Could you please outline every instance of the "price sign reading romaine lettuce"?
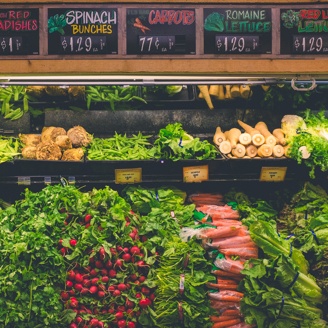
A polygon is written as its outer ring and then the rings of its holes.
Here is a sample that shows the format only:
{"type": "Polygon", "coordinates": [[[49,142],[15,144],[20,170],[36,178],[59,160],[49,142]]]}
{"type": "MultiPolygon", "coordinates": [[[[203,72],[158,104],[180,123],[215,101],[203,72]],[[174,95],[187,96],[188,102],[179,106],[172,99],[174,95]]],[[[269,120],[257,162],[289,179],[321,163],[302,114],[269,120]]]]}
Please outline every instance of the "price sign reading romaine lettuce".
{"type": "Polygon", "coordinates": [[[150,54],[195,54],[195,9],[181,8],[128,8],[126,20],[127,22],[127,54],[141,54],[145,55],[150,54]]]}
{"type": "Polygon", "coordinates": [[[211,54],[268,54],[272,53],[272,28],[271,9],[259,8],[249,9],[251,8],[208,8],[204,9],[204,54],[211,54]]]}
{"type": "Polygon", "coordinates": [[[48,8],[48,54],[65,54],[70,55],[85,54],[89,55],[106,54],[117,54],[118,50],[118,27],[117,29],[118,18],[117,9],[113,8],[85,8],[81,9],[53,8],[48,8]]]}

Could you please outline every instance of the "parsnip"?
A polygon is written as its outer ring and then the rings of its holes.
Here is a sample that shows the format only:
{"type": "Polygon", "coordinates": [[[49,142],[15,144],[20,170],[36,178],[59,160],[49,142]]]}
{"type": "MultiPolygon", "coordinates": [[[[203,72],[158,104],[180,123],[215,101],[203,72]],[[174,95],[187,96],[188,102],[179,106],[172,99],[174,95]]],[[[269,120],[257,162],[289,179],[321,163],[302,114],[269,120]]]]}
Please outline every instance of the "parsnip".
{"type": "Polygon", "coordinates": [[[214,144],[219,146],[222,142],[226,140],[226,137],[221,128],[222,127],[217,127],[216,130],[215,135],[214,133],[213,140],[214,144]]]}
{"type": "Polygon", "coordinates": [[[250,157],[251,158],[256,157],[257,155],[258,150],[257,147],[252,144],[251,144],[247,146],[246,149],[246,155],[250,157]]]}
{"type": "Polygon", "coordinates": [[[239,85],[233,85],[231,88],[231,97],[233,98],[237,98],[241,96],[240,91],[240,89],[239,85]]]}
{"type": "Polygon", "coordinates": [[[242,98],[247,99],[249,98],[251,94],[251,90],[249,85],[241,85],[240,88],[240,93],[242,98]]]}
{"type": "Polygon", "coordinates": [[[225,85],[225,99],[230,99],[232,98],[231,93],[231,85],[225,85]]]}
{"type": "Polygon", "coordinates": [[[232,153],[235,157],[242,158],[244,157],[246,153],[246,149],[245,146],[239,143],[238,143],[234,149],[232,149],[232,153]]]}
{"type": "Polygon", "coordinates": [[[251,145],[252,139],[252,138],[250,134],[246,132],[242,133],[241,134],[239,137],[239,142],[245,146],[249,145],[250,143],[251,145]]]}
{"type": "Polygon", "coordinates": [[[219,85],[219,87],[217,97],[219,100],[225,100],[224,86],[223,85],[219,85]]]}
{"type": "Polygon", "coordinates": [[[300,153],[301,151],[302,159],[308,159],[311,155],[311,154],[306,146],[303,146],[299,147],[299,149],[300,153]]]}
{"type": "Polygon", "coordinates": [[[289,158],[290,157],[289,153],[290,147],[290,145],[286,145],[282,147],[284,147],[284,155],[289,158]]]}
{"type": "Polygon", "coordinates": [[[244,131],[248,133],[252,136],[255,134],[260,134],[260,131],[252,127],[251,125],[247,124],[244,122],[240,120],[237,120],[238,124],[244,129],[244,131]]]}
{"type": "Polygon", "coordinates": [[[275,137],[273,135],[269,130],[265,122],[261,121],[260,121],[253,127],[256,129],[265,137],[265,143],[268,144],[272,146],[276,145],[277,141],[275,137]]]}
{"type": "Polygon", "coordinates": [[[219,149],[222,154],[230,154],[232,149],[231,146],[230,142],[227,140],[225,140],[221,142],[219,146],[219,149]]]}
{"type": "Polygon", "coordinates": [[[241,131],[237,128],[231,128],[227,133],[227,138],[230,142],[232,149],[236,148],[236,146],[239,141],[239,137],[241,133],[241,131]]]}
{"type": "Polygon", "coordinates": [[[264,144],[262,144],[258,149],[258,156],[263,158],[264,157],[268,157],[272,156],[273,150],[273,149],[270,145],[264,144]]]}
{"type": "Polygon", "coordinates": [[[282,129],[281,128],[277,128],[275,129],[274,129],[272,133],[276,138],[279,144],[283,145],[284,146],[285,146],[287,142],[286,143],[285,135],[282,129]]]}
{"type": "Polygon", "coordinates": [[[279,144],[277,144],[273,146],[273,155],[274,157],[278,157],[279,158],[284,156],[285,154],[284,147],[281,145],[279,144]]]}
{"type": "Polygon", "coordinates": [[[252,137],[252,143],[257,147],[258,147],[262,145],[265,143],[265,138],[262,134],[258,133],[259,134],[254,134],[252,137]]]}
{"type": "Polygon", "coordinates": [[[217,96],[219,92],[219,85],[210,85],[209,90],[209,94],[212,96],[218,97],[217,96]]]}
{"type": "Polygon", "coordinates": [[[213,108],[214,110],[214,106],[212,102],[211,97],[209,93],[209,89],[207,85],[198,85],[198,87],[204,98],[207,104],[208,108],[212,110],[213,108]]]}

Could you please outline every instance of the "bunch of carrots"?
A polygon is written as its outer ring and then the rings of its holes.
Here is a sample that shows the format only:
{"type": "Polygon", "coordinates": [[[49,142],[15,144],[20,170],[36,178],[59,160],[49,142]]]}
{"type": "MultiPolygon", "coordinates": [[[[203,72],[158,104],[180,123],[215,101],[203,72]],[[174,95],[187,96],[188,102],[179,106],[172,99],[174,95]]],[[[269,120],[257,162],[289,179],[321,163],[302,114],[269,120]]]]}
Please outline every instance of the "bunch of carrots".
{"type": "Polygon", "coordinates": [[[209,318],[213,324],[212,328],[250,328],[251,326],[243,322],[243,317],[240,311],[240,302],[243,297],[243,293],[238,291],[239,282],[243,279],[242,271],[246,260],[258,257],[258,249],[256,245],[252,240],[246,227],[242,225],[238,212],[228,205],[209,205],[196,206],[196,209],[211,218],[211,227],[205,227],[198,230],[196,236],[202,239],[203,245],[212,252],[215,251],[219,254],[214,261],[215,269],[211,271],[216,277],[216,283],[208,283],[209,292],[208,294],[211,301],[211,306],[217,313],[209,318]]]}
{"type": "Polygon", "coordinates": [[[254,127],[238,119],[239,128],[234,127],[226,131],[222,131],[221,127],[217,126],[213,139],[214,144],[218,147],[221,153],[230,157],[241,158],[255,158],[253,157],[266,158],[271,157],[278,158],[286,156],[286,141],[285,136],[281,128],[276,128],[271,132],[265,122],[261,121],[257,122],[254,127]]]}

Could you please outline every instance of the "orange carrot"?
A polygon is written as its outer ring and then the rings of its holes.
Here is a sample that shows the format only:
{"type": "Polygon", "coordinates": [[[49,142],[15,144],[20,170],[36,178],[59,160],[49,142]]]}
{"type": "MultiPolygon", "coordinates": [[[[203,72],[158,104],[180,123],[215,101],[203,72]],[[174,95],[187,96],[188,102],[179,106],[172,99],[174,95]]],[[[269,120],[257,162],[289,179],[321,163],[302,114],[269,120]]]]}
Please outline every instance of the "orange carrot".
{"type": "Polygon", "coordinates": [[[141,24],[141,25],[137,23],[134,23],[133,26],[137,28],[138,28],[143,31],[144,34],[146,30],[149,31],[151,30],[147,27],[141,24]]]}
{"type": "MultiPolygon", "coordinates": [[[[212,218],[212,224],[218,227],[227,226],[235,225],[240,226],[242,225],[242,222],[240,221],[232,220],[228,219],[224,219],[214,220],[212,218]]],[[[231,238],[230,236],[229,238],[231,238]]]]}
{"type": "Polygon", "coordinates": [[[235,285],[237,283],[236,280],[232,279],[222,278],[217,278],[217,284],[228,284],[235,285]]]}
{"type": "MultiPolygon", "coordinates": [[[[232,316],[224,316],[226,315],[214,316],[214,315],[210,317],[210,321],[214,323],[217,322],[221,322],[229,320],[232,320],[232,316]]],[[[237,317],[236,318],[237,320],[237,317]]]]}
{"type": "Polygon", "coordinates": [[[222,238],[212,239],[211,244],[214,247],[220,247],[225,248],[232,245],[236,246],[237,245],[250,243],[254,243],[251,238],[250,235],[245,235],[247,236],[238,236],[234,237],[222,238]]]}
{"type": "Polygon", "coordinates": [[[241,313],[239,309],[228,309],[224,310],[221,314],[221,315],[228,316],[241,316],[241,313]]]}
{"type": "Polygon", "coordinates": [[[232,279],[240,280],[244,277],[243,276],[242,274],[237,274],[227,271],[221,269],[215,270],[214,270],[210,272],[216,276],[223,277],[228,277],[232,279]]]}
{"type": "Polygon", "coordinates": [[[229,264],[228,262],[223,262],[221,261],[215,264],[218,268],[219,268],[225,271],[228,271],[229,273],[240,274],[243,269],[243,267],[238,263],[232,264],[234,263],[229,264]]]}
{"type": "Polygon", "coordinates": [[[238,232],[240,228],[239,226],[227,226],[229,227],[210,228],[202,230],[200,234],[200,238],[208,238],[210,239],[222,237],[235,236],[238,232]]]}
{"type": "Polygon", "coordinates": [[[226,249],[220,248],[220,252],[225,255],[234,255],[241,256],[241,257],[249,259],[250,258],[258,258],[258,248],[253,247],[249,247],[245,246],[245,248],[224,248],[226,249]]]}
{"type": "Polygon", "coordinates": [[[240,307],[240,301],[234,302],[226,301],[210,300],[210,305],[212,309],[219,311],[223,311],[229,309],[239,309],[240,307]]]}
{"type": "Polygon", "coordinates": [[[212,283],[207,283],[207,287],[212,289],[225,290],[237,290],[238,286],[238,284],[237,283],[233,284],[217,283],[218,284],[212,283]]]}
{"type": "Polygon", "coordinates": [[[224,328],[232,326],[237,324],[241,322],[241,319],[239,318],[235,319],[228,320],[221,322],[217,322],[212,325],[212,328],[224,328]]]}
{"type": "Polygon", "coordinates": [[[238,302],[242,299],[243,296],[243,294],[236,291],[228,290],[224,290],[222,291],[221,291],[213,293],[208,293],[209,298],[214,299],[219,301],[238,302]],[[241,294],[242,296],[240,296],[241,294]]]}
{"type": "Polygon", "coordinates": [[[222,290],[231,290],[235,291],[237,290],[239,285],[237,284],[233,285],[229,284],[218,284],[219,288],[217,289],[222,290]]]}

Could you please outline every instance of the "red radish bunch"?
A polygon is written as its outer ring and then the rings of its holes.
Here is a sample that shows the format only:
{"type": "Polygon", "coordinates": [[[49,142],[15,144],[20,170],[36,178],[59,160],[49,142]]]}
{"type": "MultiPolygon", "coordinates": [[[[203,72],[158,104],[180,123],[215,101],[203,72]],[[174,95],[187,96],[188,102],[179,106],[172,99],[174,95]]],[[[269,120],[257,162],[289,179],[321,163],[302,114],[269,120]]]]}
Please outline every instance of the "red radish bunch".
{"type": "Polygon", "coordinates": [[[141,248],[136,245],[116,245],[107,253],[102,245],[97,251],[92,251],[89,258],[89,264],[84,267],[77,265],[72,269],[67,271],[66,288],[61,293],[61,300],[65,303],[66,307],[76,312],[76,317],[69,327],[104,327],[110,327],[117,328],[121,327],[130,328],[136,327],[136,323],[141,313],[151,305],[154,299],[154,291],[147,286],[147,276],[149,267],[143,259],[144,254],[141,248]],[[110,325],[101,320],[101,315],[107,315],[107,321],[109,313],[111,320],[110,325]]]}
{"type": "MultiPolygon", "coordinates": [[[[123,234],[121,243],[116,239],[114,244],[109,244],[111,240],[111,233],[99,216],[93,211],[77,216],[74,211],[63,210],[63,219],[66,226],[62,231],[67,231],[67,235],[62,237],[58,242],[58,251],[71,263],[69,255],[74,255],[82,251],[84,261],[82,266],[73,262],[67,272],[65,287],[59,296],[66,308],[76,312],[75,319],[70,323],[69,328],[90,327],[119,328],[133,328],[137,326],[138,318],[152,303],[154,299],[154,290],[147,287],[147,277],[149,270],[149,266],[146,262],[145,250],[142,245],[138,231],[134,224],[136,220],[131,212],[126,215],[121,233],[123,234]],[[91,232],[98,235],[110,233],[104,238],[108,244],[94,246],[94,250],[82,239],[78,239],[82,231],[85,238],[91,232]],[[85,264],[87,256],[89,256],[89,261],[85,264]]],[[[89,240],[95,240],[94,236],[89,240]]]]}

